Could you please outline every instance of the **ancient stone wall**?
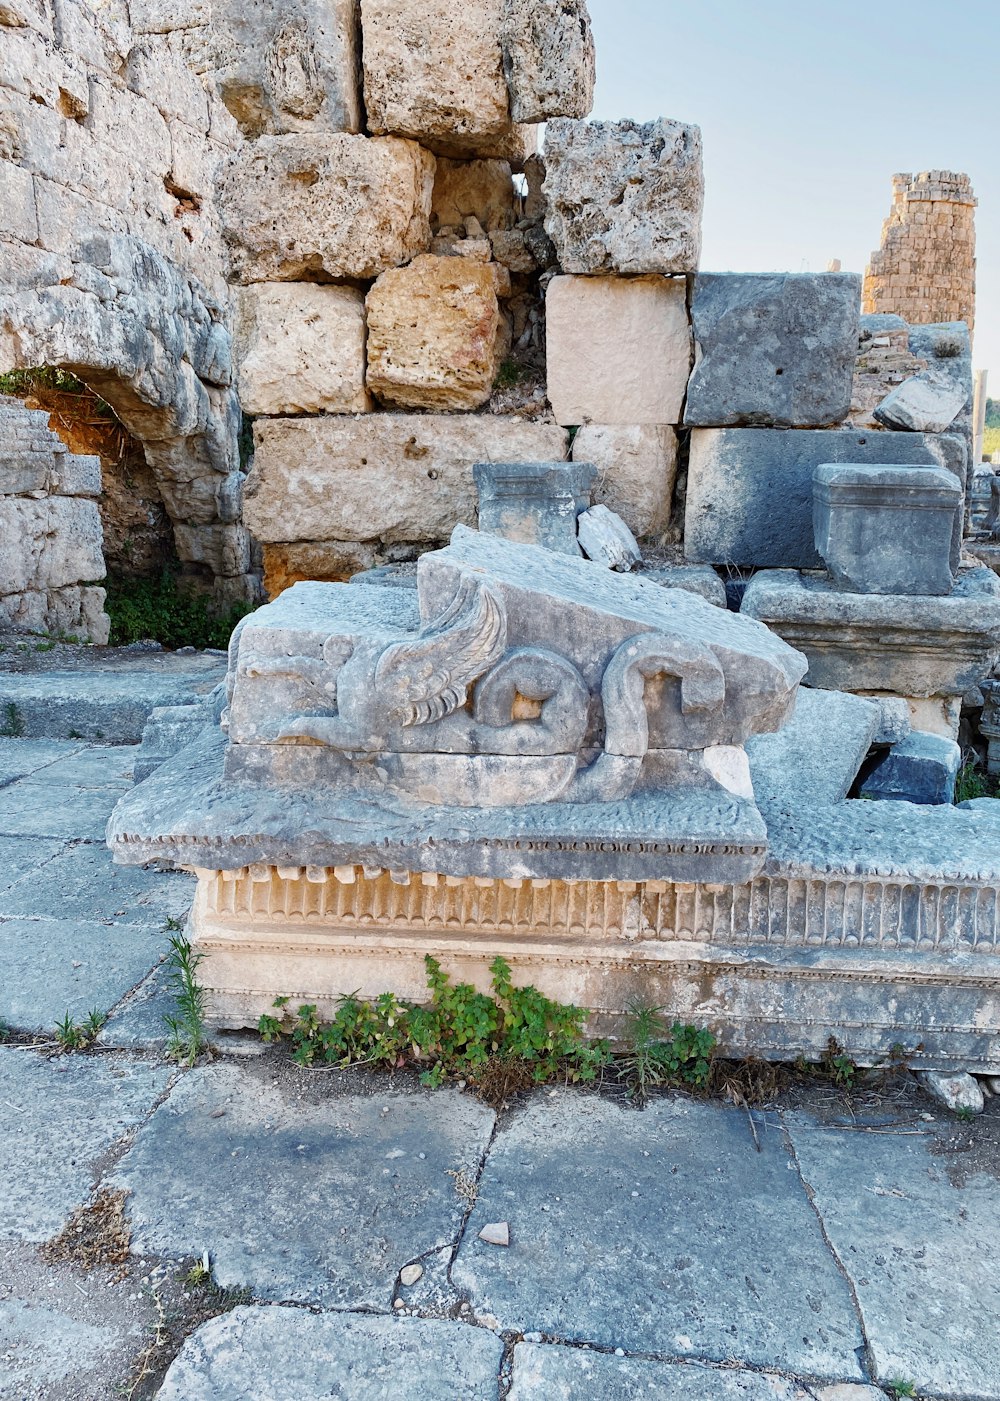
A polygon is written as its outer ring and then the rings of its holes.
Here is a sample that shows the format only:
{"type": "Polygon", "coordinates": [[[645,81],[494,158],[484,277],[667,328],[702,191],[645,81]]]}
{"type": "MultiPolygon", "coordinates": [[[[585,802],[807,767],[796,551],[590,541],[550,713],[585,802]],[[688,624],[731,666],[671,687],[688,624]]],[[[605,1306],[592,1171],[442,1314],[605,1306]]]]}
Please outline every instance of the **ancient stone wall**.
{"type": "Polygon", "coordinates": [[[865,313],[893,313],[914,324],[964,321],[973,330],[975,310],[975,239],[974,212],[977,204],[968,175],[931,169],[914,176],[908,173],[893,175],[893,207],[883,226],[880,249],[872,255],[865,277],[863,295],[865,313]]]}
{"type": "Polygon", "coordinates": [[[221,602],[254,594],[249,537],[240,522],[239,408],[233,384],[227,286],[213,193],[215,167],[241,140],[237,125],[202,76],[212,71],[215,49],[205,7],[196,4],[109,0],[9,0],[0,7],[0,370],[44,364],[71,370],[108,401],[143,447],[174,525],[177,552],[186,570],[214,586],[221,602]]]}

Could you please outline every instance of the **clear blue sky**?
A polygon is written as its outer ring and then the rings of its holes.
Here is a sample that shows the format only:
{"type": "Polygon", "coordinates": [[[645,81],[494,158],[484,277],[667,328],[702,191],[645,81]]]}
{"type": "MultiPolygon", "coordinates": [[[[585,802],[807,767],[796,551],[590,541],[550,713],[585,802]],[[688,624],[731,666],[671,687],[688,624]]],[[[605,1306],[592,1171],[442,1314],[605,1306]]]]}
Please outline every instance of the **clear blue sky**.
{"type": "Polygon", "coordinates": [[[838,0],[837,5],[798,0],[589,0],[597,48],[596,119],[669,117],[701,125],[705,151],[706,197],[702,267],[707,270],[820,271],[839,256],[845,271],[863,272],[891,203],[892,173],[940,167],[969,173],[977,196],[978,286],[975,365],[989,370],[991,397],[1000,398],[1000,0],[838,0]]]}

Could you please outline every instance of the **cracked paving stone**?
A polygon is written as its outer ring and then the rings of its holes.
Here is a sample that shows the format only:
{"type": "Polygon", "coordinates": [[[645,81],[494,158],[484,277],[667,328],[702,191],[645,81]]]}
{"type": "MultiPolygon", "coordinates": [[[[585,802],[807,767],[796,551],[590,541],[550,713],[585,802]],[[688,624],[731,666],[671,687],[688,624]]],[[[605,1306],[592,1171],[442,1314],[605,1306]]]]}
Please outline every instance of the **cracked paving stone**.
{"type": "Polygon", "coordinates": [[[103,841],[108,819],[115,805],[127,788],[123,782],[86,786],[67,783],[49,784],[34,781],[34,777],[20,780],[0,790],[0,835],[75,838],[97,842],[103,841]]]}
{"type": "Polygon", "coordinates": [[[41,917],[64,919],[112,920],[162,928],[167,918],[183,919],[192,905],[196,878],[185,873],[115,865],[106,845],[82,843],[68,847],[42,867],[19,880],[0,895],[0,916],[41,917]]]}
{"type": "Polygon", "coordinates": [[[145,977],[167,949],[167,936],[159,929],[123,924],[108,924],[79,919],[0,919],[0,964],[6,972],[0,990],[0,1017],[12,1027],[35,1032],[50,1032],[67,1012],[79,1022],[91,1011],[107,1012],[145,977]]]}
{"type": "Polygon", "coordinates": [[[0,1193],[0,1239],[38,1243],[57,1235],[74,1209],[87,1201],[94,1181],[94,1164],[144,1118],[170,1081],[170,1069],[119,1055],[46,1059],[31,1050],[0,1047],[0,1161],[3,1165],[3,1189],[0,1193]]]}
{"type": "Polygon", "coordinates": [[[643,1397],[658,1401],[760,1401],[812,1401],[810,1393],[796,1383],[776,1375],[752,1372],[740,1369],[714,1368],[695,1363],[669,1363],[614,1356],[576,1348],[522,1343],[514,1347],[513,1372],[509,1401],[636,1401],[643,1397]]]}
{"type": "Polygon", "coordinates": [[[184,1345],[157,1394],[158,1401],[270,1401],[319,1401],[336,1395],[339,1401],[396,1401],[403,1396],[424,1401],[496,1401],[503,1346],[501,1340],[480,1329],[449,1321],[400,1320],[344,1314],[320,1315],[280,1306],[242,1307],[203,1325],[184,1345]]]}
{"type": "Polygon", "coordinates": [[[530,1104],[504,1124],[491,1147],[477,1199],[452,1272],[453,1283],[468,1294],[476,1313],[496,1316],[502,1328],[641,1353],[741,1363],[836,1380],[862,1380],[857,1353],[863,1342],[851,1294],[821,1234],[780,1128],[759,1125],[762,1152],[757,1154],[743,1112],[679,1099],[656,1101],[640,1114],[585,1094],[564,1092],[530,1104]],[[502,1219],[510,1222],[511,1247],[500,1251],[476,1239],[485,1222],[502,1219]]]}
{"type": "Polygon", "coordinates": [[[84,743],[79,741],[37,740],[2,738],[0,742],[0,787],[48,767],[57,760],[71,758],[86,749],[84,743]]]}
{"type": "Polygon", "coordinates": [[[389,1310],[401,1266],[457,1238],[466,1207],[451,1173],[475,1175],[490,1139],[495,1115],[483,1105],[457,1091],[331,1095],[323,1072],[298,1073],[267,1058],[238,1066],[221,1064],[187,1074],[143,1129],[120,1164],[113,1184],[129,1190],[134,1250],[177,1257],[209,1251],[215,1279],[222,1287],[248,1287],[262,1298],[389,1310]]]}
{"type": "Polygon", "coordinates": [[[41,838],[30,836],[23,837],[0,837],[0,891],[7,890],[29,872],[34,873],[66,846],[64,838],[41,838]]]}
{"type": "Polygon", "coordinates": [[[929,1136],[821,1130],[803,1114],[786,1115],[786,1124],[828,1236],[856,1292],[878,1380],[913,1379],[919,1392],[945,1398],[974,1396],[980,1401],[1000,1399],[1000,1334],[994,1324],[1000,1313],[1000,1180],[979,1174],[957,1187],[948,1178],[949,1159],[928,1152],[929,1136]]]}

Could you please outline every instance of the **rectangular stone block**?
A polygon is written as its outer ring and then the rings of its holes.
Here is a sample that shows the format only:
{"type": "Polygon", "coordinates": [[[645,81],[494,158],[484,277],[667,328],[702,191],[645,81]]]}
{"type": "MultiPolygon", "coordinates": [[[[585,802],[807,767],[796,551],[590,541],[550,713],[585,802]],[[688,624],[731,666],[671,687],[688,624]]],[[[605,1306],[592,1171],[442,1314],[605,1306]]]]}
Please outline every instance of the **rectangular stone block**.
{"type": "Polygon", "coordinates": [[[512,118],[517,122],[540,123],[555,117],[584,118],[591,112],[595,80],[595,49],[586,0],[504,0],[502,26],[503,65],[509,91],[512,118]]]}
{"type": "Polygon", "coordinates": [[[912,464],[946,468],[964,484],[967,458],[965,444],[958,436],[843,430],[792,430],[722,428],[692,430],[685,518],[685,556],[692,561],[743,566],[816,569],[824,566],[813,539],[813,474],[821,463],[912,464]]]}
{"type": "Polygon", "coordinates": [[[550,282],[546,295],[546,329],[548,396],[559,424],[659,425],[679,423],[691,362],[691,341],[684,280],[654,276],[637,278],[558,276],[550,282]]]}
{"type": "Polygon", "coordinates": [[[434,156],[413,142],[392,138],[372,139],[354,134],[263,136],[232,156],[220,170],[218,208],[236,280],[245,283],[316,278],[319,273],[334,279],[372,279],[387,268],[406,263],[430,245],[429,219],[435,168],[434,156]]]}
{"type": "Polygon", "coordinates": [[[844,421],[850,408],[853,371],[857,352],[861,281],[857,276],[837,273],[798,275],[721,273],[696,276],[691,305],[696,359],[688,390],[684,422],[698,426],[767,426],[822,427],[844,421]]]}
{"type": "Polygon", "coordinates": [[[8,161],[0,161],[0,233],[4,234],[26,243],[34,243],[38,237],[38,227],[33,180],[30,173],[8,161]]]}
{"type": "Polygon", "coordinates": [[[365,388],[365,305],[362,291],[349,287],[283,282],[255,284],[239,291],[235,356],[238,366],[238,388],[244,412],[255,415],[309,413],[360,413],[371,409],[371,399],[365,388]]]}
{"type": "Polygon", "coordinates": [[[549,205],[544,225],[556,248],[563,271],[575,274],[675,274],[696,272],[701,250],[701,224],[704,195],[701,129],[664,118],[643,125],[631,121],[590,123],[559,118],[547,123],[545,141],[546,176],[544,190],[549,205]]]}
{"type": "Polygon", "coordinates": [[[862,785],[861,796],[868,799],[904,801],[925,805],[947,804],[954,802],[955,782],[961,762],[961,749],[955,741],[933,734],[915,732],[891,749],[889,753],[869,775],[862,785]]]}
{"type": "Polygon", "coordinates": [[[473,470],[479,498],[478,527],[481,532],[500,536],[519,543],[537,545],[558,552],[578,556],[577,519],[589,506],[595,473],[591,466],[581,463],[554,462],[550,463],[476,463],[473,470]]]}
{"type": "Polygon", "coordinates": [[[102,489],[101,460],[99,456],[68,453],[56,457],[53,487],[59,494],[69,497],[99,497],[102,489]]]}
{"type": "Polygon", "coordinates": [[[455,524],[476,522],[476,492],[471,467],[479,461],[554,461],[567,457],[567,434],[556,425],[533,423],[515,417],[384,414],[361,419],[343,418],[258,420],[255,426],[256,459],[247,483],[244,520],[257,539],[267,544],[303,541],[388,541],[424,542],[446,540],[455,524]]]}
{"type": "Polygon", "coordinates": [[[591,463],[597,468],[594,500],[621,516],[636,536],[661,534],[669,523],[677,470],[677,433],[670,426],[585,424],[573,439],[572,455],[575,462],[591,463]]]}

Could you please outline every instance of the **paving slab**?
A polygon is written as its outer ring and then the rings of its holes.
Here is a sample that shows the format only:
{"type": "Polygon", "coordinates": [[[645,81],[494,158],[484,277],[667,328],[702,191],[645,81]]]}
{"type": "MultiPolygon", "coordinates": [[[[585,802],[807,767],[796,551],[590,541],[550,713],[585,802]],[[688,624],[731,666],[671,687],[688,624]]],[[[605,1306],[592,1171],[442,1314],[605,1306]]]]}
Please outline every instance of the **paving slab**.
{"type": "Polygon", "coordinates": [[[495,1315],[502,1328],[633,1352],[745,1363],[835,1380],[862,1380],[857,1352],[863,1341],[851,1296],[821,1233],[781,1131],[760,1120],[761,1153],[756,1153],[745,1113],[677,1099],[657,1101],[640,1113],[595,1097],[567,1091],[532,1102],[504,1125],[495,1139],[452,1273],[453,1282],[468,1294],[477,1313],[495,1315]],[[511,1247],[493,1248],[477,1238],[486,1222],[509,1221],[511,1247]]]}
{"type": "Polygon", "coordinates": [[[0,987],[0,1016],[9,1026],[26,1031],[51,1031],[67,1011],[78,1021],[94,1010],[106,1013],[138,985],[167,949],[167,937],[160,928],[80,919],[10,919],[0,919],[0,964],[5,972],[0,987]]]}
{"type": "Polygon", "coordinates": [[[188,655],[166,652],[129,652],[123,649],[106,656],[91,654],[70,665],[53,665],[16,671],[0,670],[0,716],[7,716],[9,726],[17,726],[23,738],[59,738],[97,740],[107,744],[138,744],[146,720],[154,708],[181,704],[207,694],[225,677],[226,656],[211,652],[188,655]]]}
{"type": "Polygon", "coordinates": [[[358,1308],[389,1310],[399,1270],[407,1263],[457,1238],[466,1208],[455,1172],[473,1180],[492,1134],[494,1113],[458,1090],[333,1096],[323,1070],[306,1074],[268,1057],[238,1066],[219,1064],[187,1075],[144,1128],[117,1170],[116,1183],[130,1191],[134,1249],[174,1258],[209,1251],[215,1279],[224,1287],[249,1287],[261,1298],[358,1308]]]}
{"type": "Polygon", "coordinates": [[[94,1164],[145,1117],[170,1082],[170,1069],[120,1055],[46,1058],[29,1049],[0,1046],[0,1161],[3,1166],[3,1189],[0,1193],[0,1240],[41,1243],[58,1233],[75,1208],[85,1203],[94,1183],[94,1164]]]}
{"type": "Polygon", "coordinates": [[[77,752],[60,756],[45,766],[34,770],[25,776],[27,782],[49,785],[55,783],[89,787],[99,787],[111,784],[119,786],[132,784],[134,763],[139,749],[139,745],[95,745],[78,748],[77,752]]]}
{"type": "Polygon", "coordinates": [[[46,740],[32,740],[12,738],[0,738],[0,786],[5,786],[9,783],[50,765],[57,760],[69,758],[83,750],[84,746],[81,742],[46,740]]]}
{"type": "Polygon", "coordinates": [[[0,891],[6,890],[27,873],[36,871],[66,846],[64,838],[44,838],[32,836],[19,837],[0,838],[0,891]]]}
{"type": "Polygon", "coordinates": [[[165,1018],[176,1014],[176,999],[170,985],[170,976],[165,964],[159,963],[132,991],[108,1020],[98,1038],[99,1045],[113,1048],[159,1052],[165,1048],[170,1035],[165,1018]]]}
{"type": "Polygon", "coordinates": [[[315,1314],[296,1308],[243,1306],[201,1327],[184,1345],[157,1394],[158,1401],[246,1401],[321,1401],[334,1396],[340,1401],[396,1401],[403,1396],[425,1401],[496,1401],[503,1343],[491,1333],[456,1322],[315,1314]]]}
{"type": "Polygon", "coordinates": [[[948,1159],[929,1153],[932,1136],[906,1132],[876,1134],[821,1129],[804,1115],[791,1114],[785,1119],[805,1180],[813,1194],[828,1237],[856,1293],[877,1379],[883,1385],[896,1378],[915,1381],[918,1393],[948,1398],[1000,1398],[1000,1335],[993,1323],[1000,1315],[1000,1179],[978,1173],[959,1186],[948,1177],[948,1159]]]}
{"type": "Polygon", "coordinates": [[[812,1401],[811,1394],[794,1382],[773,1374],[754,1373],[743,1369],[716,1368],[694,1363],[672,1363],[615,1356],[579,1348],[521,1343],[514,1350],[512,1383],[508,1401],[636,1401],[642,1397],[654,1401],[762,1401],[812,1401]]]}
{"type": "Polygon", "coordinates": [[[153,868],[126,868],[114,865],[109,849],[102,843],[81,843],[66,847],[41,867],[30,872],[0,894],[0,917],[13,916],[114,921],[162,929],[167,919],[180,920],[186,916],[193,900],[196,879],[189,874],[153,868]]]}
{"type": "Polygon", "coordinates": [[[18,836],[29,835],[102,841],[109,816],[119,798],[130,786],[125,783],[109,783],[84,787],[65,783],[36,782],[31,779],[22,779],[0,790],[0,836],[18,836]]]}

